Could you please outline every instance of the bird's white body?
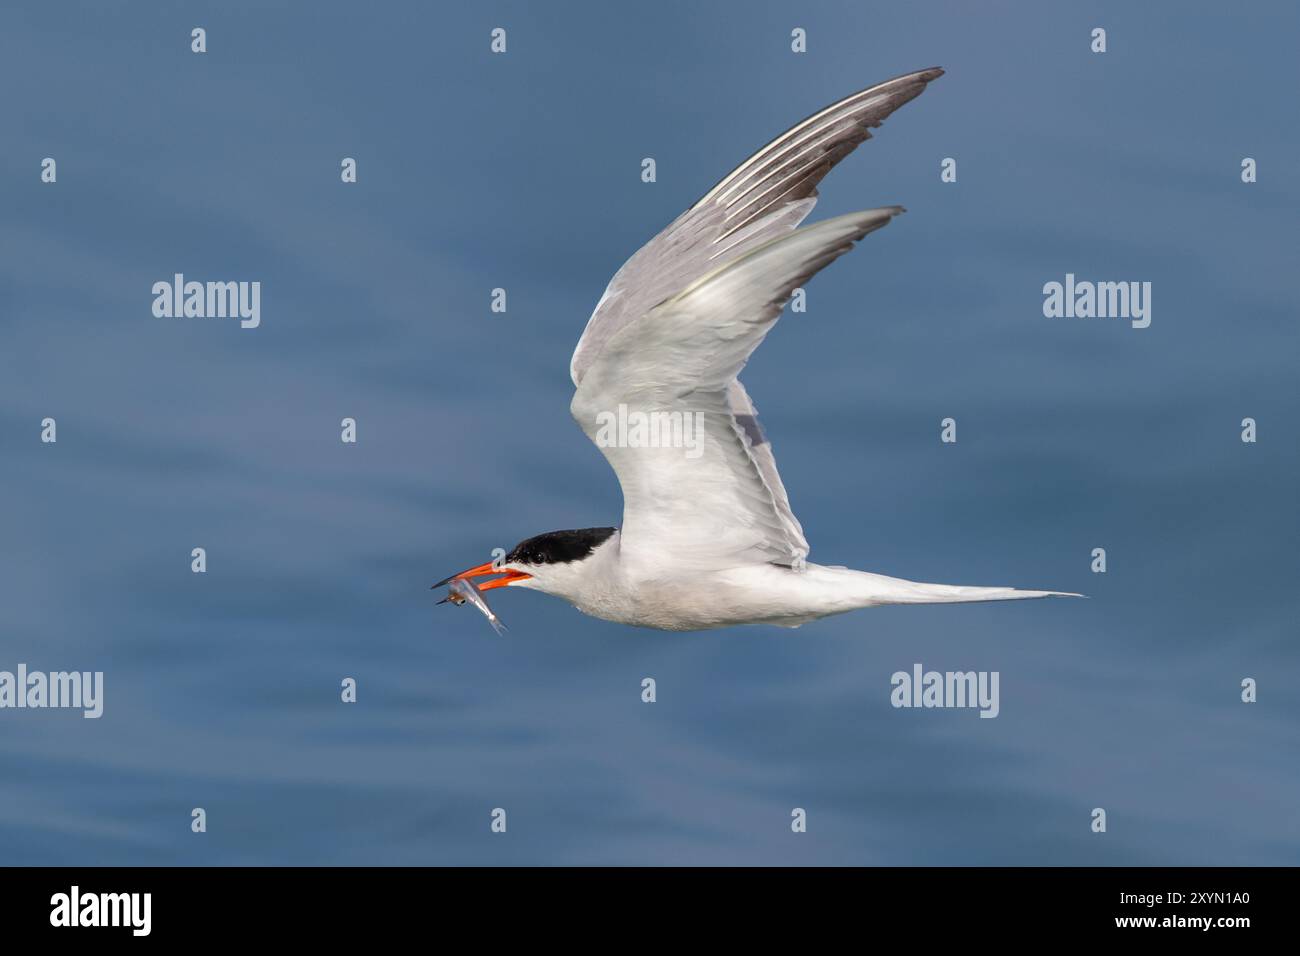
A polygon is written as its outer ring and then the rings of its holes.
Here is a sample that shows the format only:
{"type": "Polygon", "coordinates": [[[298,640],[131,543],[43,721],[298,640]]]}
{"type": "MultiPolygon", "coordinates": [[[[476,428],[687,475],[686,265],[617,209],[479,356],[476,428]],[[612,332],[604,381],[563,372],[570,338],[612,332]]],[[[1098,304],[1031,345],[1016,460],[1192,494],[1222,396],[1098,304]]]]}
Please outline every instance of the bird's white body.
{"type": "Polygon", "coordinates": [[[472,569],[463,576],[506,573],[482,587],[528,587],[564,598],[586,613],[611,621],[675,631],[754,623],[794,626],[822,617],[877,605],[1007,600],[1052,596],[1059,592],[927,584],[806,562],[809,547],[792,509],[754,405],[737,376],[777,319],[794,289],[904,210],[895,206],[854,213],[797,229],[816,203],[816,183],[894,110],[919,95],[943,71],[931,69],[897,78],[848,97],[801,122],[748,159],[627,261],[603,293],[572,356],[573,417],[611,463],[625,497],[622,527],[550,533],[522,542],[501,564],[472,569]],[[677,424],[670,441],[635,439],[608,424],[630,415],[677,424]]]}
{"type": "Polygon", "coordinates": [[[807,563],[802,570],[765,563],[689,571],[666,564],[623,558],[617,533],[582,561],[546,569],[543,575],[513,582],[511,586],[539,589],[568,601],[585,614],[614,622],[673,631],[702,630],[756,622],[793,628],[818,618],[888,604],[948,603],[1045,597],[1057,593],[1006,588],[984,588],[921,583],[847,568],[807,563]]]}

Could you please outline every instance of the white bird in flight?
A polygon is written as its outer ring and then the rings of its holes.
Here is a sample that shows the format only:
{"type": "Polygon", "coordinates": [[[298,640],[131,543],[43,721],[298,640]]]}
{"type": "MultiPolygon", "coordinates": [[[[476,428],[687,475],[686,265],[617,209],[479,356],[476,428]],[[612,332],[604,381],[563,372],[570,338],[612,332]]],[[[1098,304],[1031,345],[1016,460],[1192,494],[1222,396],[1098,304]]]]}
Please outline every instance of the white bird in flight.
{"type": "Polygon", "coordinates": [[[613,622],[677,631],[760,623],[793,627],[829,615],[881,605],[993,601],[1076,595],[1063,592],[923,583],[805,561],[810,548],[790,505],[769,444],[738,374],[779,317],[795,289],[904,209],[893,206],[852,213],[797,229],[816,203],[818,182],[895,110],[919,95],[944,72],[936,67],[893,79],[849,96],[799,123],[741,164],[621,266],[602,295],[573,354],[570,371],[576,389],[570,412],[610,462],[623,489],[623,526],[551,532],[527,539],[499,560],[480,565],[433,585],[452,584],[448,600],[474,603],[500,627],[471,582],[488,577],[477,589],[528,587],[565,599],[585,613],[613,622]],[[654,441],[621,428],[613,441],[608,424],[617,416],[664,424],[654,441]]]}

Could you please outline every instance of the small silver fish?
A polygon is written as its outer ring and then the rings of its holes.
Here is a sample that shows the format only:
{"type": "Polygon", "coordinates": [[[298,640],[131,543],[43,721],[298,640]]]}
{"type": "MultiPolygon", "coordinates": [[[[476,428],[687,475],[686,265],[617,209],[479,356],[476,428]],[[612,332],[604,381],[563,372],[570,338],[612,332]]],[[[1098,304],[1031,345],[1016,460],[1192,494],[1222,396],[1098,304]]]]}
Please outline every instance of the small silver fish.
{"type": "Polygon", "coordinates": [[[467,602],[475,606],[487,619],[498,635],[503,635],[505,626],[494,613],[473,583],[465,578],[453,578],[448,584],[448,596],[445,600],[460,606],[467,602]]]}

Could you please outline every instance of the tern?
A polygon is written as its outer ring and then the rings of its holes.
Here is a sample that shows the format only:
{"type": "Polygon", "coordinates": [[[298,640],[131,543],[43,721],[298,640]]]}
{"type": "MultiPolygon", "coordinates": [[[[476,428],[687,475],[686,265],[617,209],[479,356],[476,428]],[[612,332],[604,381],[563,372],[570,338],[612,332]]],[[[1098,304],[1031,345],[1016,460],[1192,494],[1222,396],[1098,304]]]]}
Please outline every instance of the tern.
{"type": "Polygon", "coordinates": [[[465,583],[484,578],[477,590],[522,586],[560,597],[587,614],[613,622],[679,632],[755,623],[795,627],[818,618],[881,605],[998,601],[1076,595],[1064,592],[931,584],[807,562],[809,548],[778,472],[773,452],[738,375],[797,289],[864,237],[905,211],[896,205],[853,213],[799,228],[817,201],[817,184],[895,110],[921,94],[944,70],[933,68],[898,77],[842,99],[799,123],[748,158],[620,267],[594,309],[571,360],[572,415],[610,462],[625,498],[622,526],[553,531],[526,539],[498,560],[468,569],[433,585],[455,584],[448,600],[466,601],[465,583]],[[608,429],[614,416],[664,427],[608,429]]]}

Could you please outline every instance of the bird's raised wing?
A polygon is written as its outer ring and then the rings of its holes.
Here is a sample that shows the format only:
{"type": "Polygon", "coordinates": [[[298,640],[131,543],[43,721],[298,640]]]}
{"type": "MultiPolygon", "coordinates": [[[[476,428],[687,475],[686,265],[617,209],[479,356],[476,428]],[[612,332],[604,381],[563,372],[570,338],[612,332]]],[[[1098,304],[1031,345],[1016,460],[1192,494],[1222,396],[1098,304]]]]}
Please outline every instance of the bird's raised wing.
{"type": "Polygon", "coordinates": [[[633,256],[617,271],[598,303],[573,354],[570,371],[575,387],[580,384],[587,370],[615,333],[711,270],[776,237],[793,232],[816,204],[817,186],[831,168],[871,135],[870,128],[877,126],[895,110],[923,92],[929,82],[944,74],[938,67],[901,76],[854,94],[801,121],[741,164],[633,256]]]}
{"type": "Polygon", "coordinates": [[[770,449],[758,427],[753,407],[736,376],[778,318],[793,290],[852,247],[855,241],[886,224],[903,209],[891,206],[834,218],[769,241],[705,274],[676,295],[616,331],[587,368],[570,407],[575,419],[612,464],[625,496],[620,553],[631,562],[641,557],[650,565],[666,553],[680,567],[716,567],[765,561],[785,564],[801,560],[809,549],[787,500],[770,449]]]}

